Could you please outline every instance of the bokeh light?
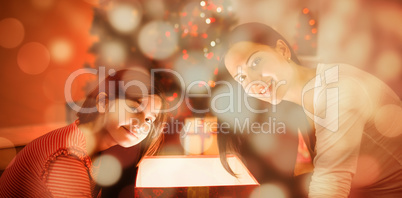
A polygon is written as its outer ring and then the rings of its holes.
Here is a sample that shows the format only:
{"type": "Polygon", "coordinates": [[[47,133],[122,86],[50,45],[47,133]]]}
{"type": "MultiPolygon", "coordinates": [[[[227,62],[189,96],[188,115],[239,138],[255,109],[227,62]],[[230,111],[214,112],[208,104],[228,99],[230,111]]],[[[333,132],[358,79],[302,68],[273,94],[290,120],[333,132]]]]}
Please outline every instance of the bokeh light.
{"type": "Polygon", "coordinates": [[[32,5],[37,9],[45,10],[51,8],[51,7],[54,3],[54,0],[31,0],[32,5]]]}
{"type": "Polygon", "coordinates": [[[186,118],[184,124],[185,124],[182,129],[180,133],[180,142],[186,153],[184,154],[201,154],[208,150],[209,150],[213,143],[213,137],[210,133],[211,131],[206,127],[211,126],[211,123],[208,123],[204,122],[205,120],[197,118],[186,118]]]}
{"type": "Polygon", "coordinates": [[[22,46],[19,50],[17,58],[17,62],[20,69],[27,74],[34,75],[39,74],[46,70],[49,64],[50,60],[50,54],[48,50],[45,46],[40,43],[36,42],[31,42],[22,46]]]}
{"type": "Polygon", "coordinates": [[[50,48],[51,57],[53,60],[59,63],[62,63],[68,61],[72,56],[73,52],[73,48],[68,40],[64,39],[60,39],[53,41],[50,45],[49,50],[50,48]]]}
{"type": "Polygon", "coordinates": [[[341,48],[343,53],[345,54],[345,58],[353,65],[360,68],[364,69],[365,64],[366,62],[364,61],[368,60],[372,52],[373,48],[373,46],[372,37],[370,33],[357,33],[355,34],[350,36],[347,40],[348,41],[344,49],[341,48]]]}
{"type": "Polygon", "coordinates": [[[114,184],[118,181],[121,176],[122,172],[122,167],[118,159],[110,155],[101,155],[101,156],[95,159],[93,163],[93,170],[97,172],[98,173],[94,178],[97,184],[101,186],[109,186],[114,184]],[[99,168],[95,167],[99,164],[99,168]]]}
{"type": "Polygon", "coordinates": [[[107,66],[112,67],[116,69],[122,68],[127,57],[127,55],[126,46],[120,42],[116,41],[110,41],[102,44],[101,49],[101,53],[100,51],[101,58],[105,63],[107,66]]]}
{"type": "Polygon", "coordinates": [[[12,48],[16,47],[21,44],[22,40],[23,42],[25,32],[23,24],[18,20],[14,18],[7,18],[0,21],[0,46],[1,46],[5,48],[12,48]]]}
{"type": "Polygon", "coordinates": [[[108,19],[113,28],[122,33],[130,33],[134,31],[141,21],[142,16],[142,12],[141,7],[139,4],[135,3],[126,4],[120,3],[116,3],[114,2],[111,6],[107,13],[108,19]]]}
{"type": "Polygon", "coordinates": [[[165,6],[165,5],[163,0],[148,0],[144,2],[145,4],[145,14],[149,16],[154,19],[162,19],[166,9],[165,6]]]}
{"type": "Polygon", "coordinates": [[[207,9],[203,9],[203,6],[200,5],[201,2],[199,3],[195,1],[191,1],[185,5],[181,11],[180,20],[181,25],[182,29],[188,29],[190,35],[195,37],[202,33],[203,33],[209,28],[209,24],[206,23],[206,20],[213,16],[211,11],[207,9]]]}
{"type": "Polygon", "coordinates": [[[376,114],[374,121],[375,123],[375,127],[377,128],[378,132],[387,137],[393,137],[400,136],[402,133],[402,123],[401,125],[402,117],[402,107],[397,105],[391,104],[387,105],[385,105],[380,108],[376,114]]]}
{"type": "Polygon", "coordinates": [[[397,80],[397,78],[400,78],[402,71],[402,59],[400,55],[400,54],[395,51],[383,51],[379,56],[375,64],[376,75],[381,79],[385,81],[388,81],[397,80]]]}
{"type": "Polygon", "coordinates": [[[266,184],[262,184],[251,193],[250,198],[270,197],[281,198],[287,198],[289,197],[289,193],[288,193],[283,185],[272,183],[264,183],[266,184]]]}
{"type": "Polygon", "coordinates": [[[378,161],[373,157],[369,155],[366,154],[364,155],[359,156],[356,171],[356,173],[353,178],[352,182],[352,186],[357,188],[365,186],[367,186],[374,183],[380,174],[380,167],[378,161]]]}
{"type": "Polygon", "coordinates": [[[178,36],[174,29],[175,28],[171,25],[162,21],[152,21],[144,26],[140,31],[138,38],[138,43],[141,51],[148,57],[153,59],[162,60],[170,56],[178,50],[178,36]]]}

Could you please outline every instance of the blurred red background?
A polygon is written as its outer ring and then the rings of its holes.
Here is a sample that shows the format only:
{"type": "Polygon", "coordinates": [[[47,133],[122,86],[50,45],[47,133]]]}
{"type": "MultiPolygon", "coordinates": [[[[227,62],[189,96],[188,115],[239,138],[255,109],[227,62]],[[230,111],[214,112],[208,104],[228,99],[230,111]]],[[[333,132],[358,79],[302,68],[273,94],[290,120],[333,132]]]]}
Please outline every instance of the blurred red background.
{"type": "MultiPolygon", "coordinates": [[[[14,1],[2,1],[0,8],[0,61],[1,69],[0,73],[1,95],[0,110],[1,108],[0,127],[7,127],[54,122],[63,122],[66,118],[65,114],[64,83],[70,73],[84,66],[84,64],[93,64],[94,56],[87,51],[96,38],[90,35],[90,29],[93,17],[93,4],[87,1],[69,0],[52,1],[48,0],[43,1],[39,0],[34,1],[16,0],[14,1]]],[[[83,76],[74,81],[72,93],[73,99],[81,99],[85,93],[82,87],[85,86],[85,82],[90,76],[83,76]]]]}

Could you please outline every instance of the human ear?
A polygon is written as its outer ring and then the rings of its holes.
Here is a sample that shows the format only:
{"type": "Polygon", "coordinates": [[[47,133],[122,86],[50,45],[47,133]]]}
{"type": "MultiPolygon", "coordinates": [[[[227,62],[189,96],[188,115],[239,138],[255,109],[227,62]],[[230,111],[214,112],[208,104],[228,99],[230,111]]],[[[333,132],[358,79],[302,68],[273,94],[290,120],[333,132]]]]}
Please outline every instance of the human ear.
{"type": "Polygon", "coordinates": [[[108,102],[107,95],[105,92],[102,92],[98,94],[96,98],[96,106],[98,110],[99,113],[105,113],[108,102]]]}
{"type": "Polygon", "coordinates": [[[291,53],[289,48],[285,42],[283,40],[279,39],[276,44],[276,47],[275,48],[277,52],[281,55],[288,61],[291,59],[291,53]]]}

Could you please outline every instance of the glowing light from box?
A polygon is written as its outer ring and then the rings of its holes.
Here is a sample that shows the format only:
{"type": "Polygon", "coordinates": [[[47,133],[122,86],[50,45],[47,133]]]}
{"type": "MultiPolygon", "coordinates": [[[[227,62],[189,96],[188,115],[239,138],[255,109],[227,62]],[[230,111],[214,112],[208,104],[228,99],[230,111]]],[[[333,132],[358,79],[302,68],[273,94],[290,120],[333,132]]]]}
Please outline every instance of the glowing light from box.
{"type": "Polygon", "coordinates": [[[174,27],[171,25],[162,21],[152,21],[144,26],[140,31],[138,38],[138,41],[140,49],[144,54],[150,58],[161,60],[167,58],[177,51],[179,47],[178,46],[178,34],[174,31],[174,27]],[[170,32],[168,37],[166,36],[165,32],[170,32]]]}
{"type": "Polygon", "coordinates": [[[207,157],[203,158],[189,157],[183,157],[171,156],[173,157],[149,158],[145,158],[140,164],[137,176],[136,187],[177,187],[200,186],[225,186],[229,185],[233,186],[240,185],[256,185],[258,184],[248,172],[248,171],[238,158],[234,157],[228,157],[228,162],[230,166],[238,176],[238,178],[232,176],[224,169],[220,161],[219,157],[207,157]]]}
{"type": "Polygon", "coordinates": [[[209,150],[214,143],[216,144],[216,137],[213,133],[217,131],[216,126],[217,128],[217,121],[215,117],[207,117],[205,118],[186,118],[182,130],[180,134],[180,142],[185,151],[185,154],[202,154],[206,151],[209,150]]]}
{"type": "Polygon", "coordinates": [[[107,16],[110,23],[113,28],[120,32],[125,33],[130,33],[134,31],[141,21],[142,13],[141,8],[139,4],[117,4],[115,3],[107,13],[107,16]]]}
{"type": "Polygon", "coordinates": [[[402,109],[400,106],[392,104],[388,104],[390,105],[385,105],[379,109],[379,110],[376,115],[374,120],[375,124],[375,126],[380,134],[384,135],[386,137],[394,137],[398,136],[402,134],[402,123],[401,125],[402,117],[402,109]],[[393,116],[388,116],[391,115],[393,116]]]}
{"type": "Polygon", "coordinates": [[[58,62],[62,63],[67,61],[71,58],[73,51],[72,47],[70,42],[64,39],[54,40],[50,45],[50,51],[52,59],[58,62]]]}
{"type": "Polygon", "coordinates": [[[203,153],[207,150],[212,146],[213,140],[212,136],[208,137],[204,137],[203,138],[201,134],[190,134],[183,131],[182,130],[181,135],[180,142],[185,152],[185,154],[190,155],[198,155],[203,153]]]}
{"type": "Polygon", "coordinates": [[[183,29],[188,29],[188,32],[184,32],[187,34],[188,33],[193,36],[196,36],[205,32],[209,27],[208,23],[207,25],[206,23],[206,19],[212,17],[213,13],[210,11],[201,7],[200,8],[200,3],[192,1],[191,1],[184,6],[181,12],[184,13],[188,13],[185,15],[181,15],[180,18],[180,22],[182,26],[183,29]]]}
{"type": "Polygon", "coordinates": [[[21,44],[22,41],[24,37],[25,32],[24,31],[24,27],[22,23],[18,20],[14,18],[7,18],[0,21],[0,46],[1,46],[5,48],[12,48],[16,47],[21,44]]]}
{"type": "Polygon", "coordinates": [[[121,176],[122,172],[122,167],[118,159],[117,160],[114,156],[108,155],[101,155],[101,156],[95,159],[92,167],[94,171],[97,171],[97,174],[95,178],[94,178],[97,183],[101,186],[109,186],[114,184],[118,181],[121,176]],[[101,165],[97,168],[93,165],[101,165]]]}
{"type": "Polygon", "coordinates": [[[25,44],[19,49],[17,57],[17,62],[20,69],[27,74],[34,75],[39,74],[45,71],[49,64],[50,60],[50,54],[48,50],[43,44],[36,42],[31,42],[25,44]]]}
{"type": "Polygon", "coordinates": [[[161,154],[159,155],[182,155],[183,153],[183,149],[180,145],[174,144],[167,144],[163,146],[159,153],[161,154]]]}

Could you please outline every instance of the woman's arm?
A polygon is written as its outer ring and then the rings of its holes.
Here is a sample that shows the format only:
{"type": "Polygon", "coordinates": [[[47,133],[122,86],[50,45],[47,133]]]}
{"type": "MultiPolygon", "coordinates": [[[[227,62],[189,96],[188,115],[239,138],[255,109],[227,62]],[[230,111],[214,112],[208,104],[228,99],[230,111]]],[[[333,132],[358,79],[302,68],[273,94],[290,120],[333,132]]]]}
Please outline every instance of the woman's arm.
{"type": "Polygon", "coordinates": [[[56,160],[49,164],[48,170],[48,174],[46,184],[48,188],[54,197],[92,197],[91,190],[90,177],[87,169],[83,162],[76,158],[72,156],[59,156],[56,160]]]}
{"type": "Polygon", "coordinates": [[[349,78],[347,79],[339,79],[339,82],[326,85],[319,94],[315,104],[315,115],[320,118],[315,119],[316,133],[316,150],[317,154],[314,160],[314,170],[309,190],[309,197],[348,197],[350,191],[352,179],[355,173],[364,126],[367,119],[365,113],[368,107],[367,103],[368,99],[364,92],[355,80],[349,78]],[[332,89],[332,94],[329,94],[328,89],[332,89]]]}

